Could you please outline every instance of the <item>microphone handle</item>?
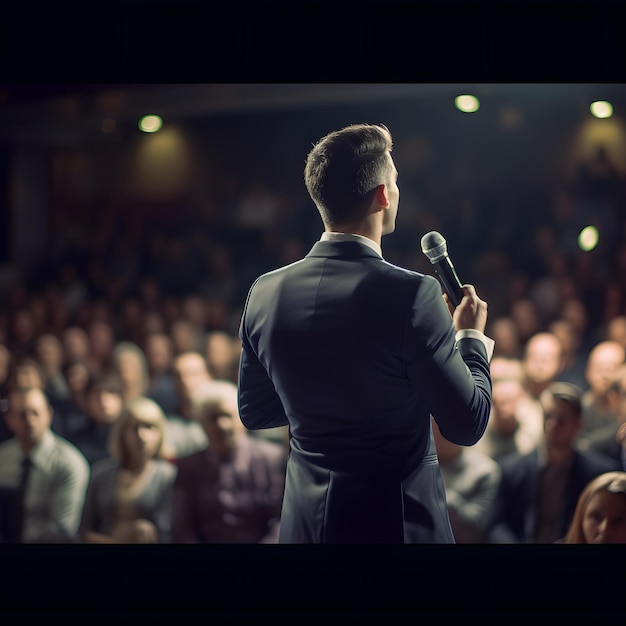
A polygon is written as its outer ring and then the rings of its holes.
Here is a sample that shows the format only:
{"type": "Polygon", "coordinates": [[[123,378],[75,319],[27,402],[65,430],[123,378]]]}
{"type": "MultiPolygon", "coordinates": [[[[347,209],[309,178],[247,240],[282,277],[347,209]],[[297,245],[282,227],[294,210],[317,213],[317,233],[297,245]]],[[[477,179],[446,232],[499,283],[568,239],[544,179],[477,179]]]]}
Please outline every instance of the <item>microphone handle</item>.
{"type": "Polygon", "coordinates": [[[450,259],[448,255],[445,256],[433,264],[437,273],[441,280],[445,291],[454,307],[459,305],[463,296],[462,286],[450,259]]]}

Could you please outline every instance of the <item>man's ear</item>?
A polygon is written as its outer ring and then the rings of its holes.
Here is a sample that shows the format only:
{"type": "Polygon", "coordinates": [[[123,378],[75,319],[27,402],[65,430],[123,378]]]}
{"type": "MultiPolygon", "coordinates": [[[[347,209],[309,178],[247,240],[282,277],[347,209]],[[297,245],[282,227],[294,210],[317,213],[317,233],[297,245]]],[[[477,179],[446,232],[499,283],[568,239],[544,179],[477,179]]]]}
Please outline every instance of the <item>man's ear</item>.
{"type": "Polygon", "coordinates": [[[375,196],[377,202],[380,206],[387,209],[390,205],[387,189],[385,184],[381,184],[377,186],[375,196]]]}

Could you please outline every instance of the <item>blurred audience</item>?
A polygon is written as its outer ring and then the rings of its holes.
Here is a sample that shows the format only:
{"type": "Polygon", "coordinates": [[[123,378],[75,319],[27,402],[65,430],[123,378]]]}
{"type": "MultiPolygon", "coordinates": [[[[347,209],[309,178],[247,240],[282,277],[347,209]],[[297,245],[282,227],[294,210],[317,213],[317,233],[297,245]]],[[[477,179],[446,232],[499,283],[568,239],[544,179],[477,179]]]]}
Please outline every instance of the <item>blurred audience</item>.
{"type": "Polygon", "coordinates": [[[579,496],[589,481],[605,472],[619,469],[619,464],[613,460],[588,450],[580,451],[575,448],[574,441],[582,426],[581,391],[568,383],[554,382],[541,392],[540,401],[544,416],[544,440],[532,451],[524,455],[515,453],[503,459],[500,465],[502,473],[497,494],[489,518],[488,538],[490,543],[554,543],[565,535],[579,496]]]}
{"type": "Polygon", "coordinates": [[[63,363],[62,370],[69,389],[69,396],[65,398],[55,398],[53,404],[57,417],[54,418],[60,422],[57,428],[53,422],[53,429],[57,430],[64,436],[72,440],[75,433],[83,429],[87,422],[86,414],[87,410],[86,401],[86,388],[93,374],[89,367],[87,359],[79,358],[70,358],[63,363]]]}
{"type": "Polygon", "coordinates": [[[587,353],[581,349],[582,338],[578,334],[576,329],[568,319],[558,318],[552,321],[548,326],[548,331],[556,336],[559,340],[561,344],[562,354],[562,363],[561,368],[556,377],[559,381],[571,383],[584,390],[588,385],[585,373],[587,358],[587,353]]]}
{"type": "Polygon", "coordinates": [[[450,521],[455,539],[457,543],[485,543],[488,523],[488,516],[493,506],[500,478],[500,469],[497,462],[489,456],[472,447],[461,446],[450,442],[443,437],[435,421],[431,421],[441,471],[445,489],[450,521]]]}
{"type": "Polygon", "coordinates": [[[626,544],[626,472],[616,471],[603,474],[590,481],[580,495],[569,529],[563,540],[564,544],[626,544]]]}
{"type": "MultiPolygon", "coordinates": [[[[10,374],[12,370],[12,356],[5,344],[0,343],[0,416],[8,410],[9,380],[10,374]]],[[[0,443],[12,437],[12,433],[8,428],[4,420],[0,418],[0,443]]]]}
{"type": "Polygon", "coordinates": [[[237,386],[229,381],[204,382],[195,389],[193,397],[193,414],[205,430],[210,444],[206,449],[177,461],[178,474],[174,488],[173,521],[173,541],[179,543],[277,543],[284,485],[287,455],[284,446],[250,437],[239,417],[237,386]]]}
{"type": "Polygon", "coordinates": [[[86,543],[171,543],[171,494],[177,471],[176,466],[159,457],[165,436],[165,415],[156,403],[146,398],[136,398],[125,405],[119,418],[114,421],[109,438],[109,457],[95,463],[93,467],[80,528],[81,540],[86,543]]]}
{"type": "Polygon", "coordinates": [[[616,396],[610,390],[610,385],[619,367],[626,361],[626,350],[620,343],[609,341],[602,341],[593,347],[589,354],[586,365],[585,374],[589,388],[584,394],[582,399],[583,425],[580,436],[587,437],[598,429],[614,424],[618,409],[616,396]]]}
{"type": "Polygon", "coordinates": [[[113,347],[112,356],[113,370],[118,376],[122,384],[122,394],[125,403],[137,398],[146,396],[149,386],[149,378],[148,367],[146,357],[142,349],[135,343],[128,341],[120,341],[113,347]]]}
{"type": "Polygon", "coordinates": [[[65,360],[63,346],[60,339],[55,335],[51,333],[46,333],[36,337],[35,350],[35,355],[43,374],[44,390],[48,398],[52,401],[59,399],[67,399],[71,393],[62,369],[65,360]]]}
{"type": "Polygon", "coordinates": [[[506,316],[501,316],[489,322],[489,329],[487,335],[495,340],[494,356],[500,356],[508,358],[521,358],[522,354],[522,343],[520,339],[517,323],[513,318],[506,316]]]}
{"type": "Polygon", "coordinates": [[[109,372],[92,377],[85,388],[86,404],[85,422],[71,434],[70,440],[84,455],[91,466],[96,462],[108,457],[108,443],[112,425],[120,416],[124,403],[122,382],[114,372],[109,372]]]}
{"type": "Polygon", "coordinates": [[[208,333],[205,340],[205,345],[204,354],[210,372],[215,379],[237,381],[240,346],[239,339],[234,337],[228,332],[221,330],[213,330],[208,333]]]}
{"type": "Polygon", "coordinates": [[[536,447],[542,439],[543,427],[540,431],[536,423],[540,418],[543,425],[543,418],[537,415],[539,408],[523,387],[523,368],[521,360],[499,356],[493,356],[490,366],[492,381],[492,408],[490,417],[484,436],[473,446],[476,450],[499,462],[503,458],[512,453],[526,454],[536,447]]]}
{"type": "MultiPolygon", "coordinates": [[[[74,442],[94,465],[106,452],[105,439],[121,413],[123,402],[144,395],[158,403],[166,417],[167,438],[159,456],[178,460],[207,449],[210,444],[205,430],[192,413],[190,397],[214,378],[236,383],[240,347],[236,333],[247,292],[260,267],[270,269],[298,258],[319,235],[320,223],[306,210],[305,190],[289,192],[293,208],[286,212],[285,191],[242,168],[236,177],[226,171],[211,209],[201,214],[174,203],[145,219],[140,211],[123,211],[115,201],[94,211],[78,210],[71,218],[61,209],[49,244],[32,271],[25,271],[0,296],[0,410],[7,410],[10,385],[41,387],[53,408],[51,432],[74,442]],[[143,359],[147,365],[147,387],[142,381],[143,359]],[[124,379],[124,395],[118,393],[119,375],[124,379]],[[121,342],[135,344],[134,355],[121,342]]],[[[537,193],[489,184],[457,197],[446,192],[446,173],[433,168],[424,179],[422,203],[429,209],[404,215],[416,237],[434,228],[445,230],[469,277],[477,277],[492,294],[488,334],[495,338],[492,419],[476,450],[501,463],[508,454],[526,455],[545,444],[543,412],[539,400],[543,389],[555,381],[570,382],[587,392],[582,407],[605,425],[577,437],[577,446],[622,461],[625,408],[619,398],[623,391],[617,378],[609,385],[601,365],[590,368],[598,383],[587,382],[586,369],[596,358],[591,353],[601,342],[616,342],[626,349],[626,246],[621,242],[626,224],[620,201],[626,189],[622,175],[611,174],[611,194],[600,193],[589,171],[577,179],[552,181],[537,193]],[[581,253],[577,239],[581,227],[595,220],[601,227],[601,245],[591,253],[581,253]],[[479,253],[463,228],[475,228],[480,223],[483,246],[479,253]],[[467,208],[464,220],[458,222],[458,203],[467,208]]],[[[399,258],[411,269],[432,272],[420,254],[412,254],[409,239],[394,235],[386,244],[386,257],[399,258]]],[[[275,440],[288,452],[288,428],[247,433],[257,438],[275,440]]],[[[0,421],[0,443],[16,438],[4,419],[0,421]]]]}
{"type": "Polygon", "coordinates": [[[173,371],[173,343],[169,335],[160,331],[149,333],[145,339],[145,353],[148,371],[148,390],[146,395],[158,403],[167,415],[173,414],[178,407],[177,391],[173,371]]]}
{"type": "Polygon", "coordinates": [[[76,447],[50,430],[53,410],[41,387],[20,387],[10,391],[8,412],[4,415],[8,427],[14,437],[0,444],[0,486],[5,499],[12,492],[12,513],[16,521],[15,533],[12,538],[17,543],[70,543],[76,540],[90,474],[89,464],[76,447]]]}
{"type": "Polygon", "coordinates": [[[194,419],[193,408],[193,396],[203,385],[213,380],[204,357],[199,352],[185,352],[175,357],[173,365],[173,370],[177,400],[175,411],[167,415],[166,425],[167,439],[167,446],[164,454],[171,459],[176,459],[191,455],[207,447],[208,443],[206,432],[198,421],[194,419]]]}
{"type": "Polygon", "coordinates": [[[578,440],[579,447],[593,449],[621,463],[621,467],[626,471],[626,364],[622,364],[615,374],[611,382],[607,393],[615,399],[609,402],[616,407],[616,416],[613,422],[595,430],[584,437],[578,440]]]}
{"type": "Polygon", "coordinates": [[[87,359],[90,370],[95,373],[99,373],[110,370],[114,367],[113,354],[116,339],[113,327],[110,322],[100,319],[94,319],[87,325],[87,332],[89,343],[89,350],[87,359]]]}

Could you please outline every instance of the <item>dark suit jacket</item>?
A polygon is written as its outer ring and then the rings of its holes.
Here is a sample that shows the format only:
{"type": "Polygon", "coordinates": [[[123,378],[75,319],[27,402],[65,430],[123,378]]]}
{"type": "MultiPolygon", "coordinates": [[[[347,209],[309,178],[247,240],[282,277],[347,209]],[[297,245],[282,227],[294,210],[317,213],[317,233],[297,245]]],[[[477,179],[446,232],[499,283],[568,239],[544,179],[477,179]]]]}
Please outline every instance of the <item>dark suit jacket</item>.
{"type": "MultiPolygon", "coordinates": [[[[537,525],[541,472],[538,449],[524,455],[510,454],[501,460],[501,479],[489,522],[488,539],[490,543],[533,543],[537,525]]],[[[620,469],[619,464],[613,460],[591,451],[575,451],[567,483],[557,534],[554,539],[556,541],[564,537],[571,522],[578,499],[585,486],[594,478],[603,473],[620,469]]]]}
{"type": "Polygon", "coordinates": [[[454,542],[430,422],[430,413],[436,418],[443,436],[457,443],[471,445],[482,436],[490,414],[491,388],[488,359],[483,341],[466,337],[455,343],[455,331],[437,279],[392,265],[360,242],[317,241],[305,259],[259,277],[250,289],[241,322],[242,355],[239,374],[240,415],[247,428],[260,429],[289,424],[291,441],[279,541],[297,543],[454,542]]]}

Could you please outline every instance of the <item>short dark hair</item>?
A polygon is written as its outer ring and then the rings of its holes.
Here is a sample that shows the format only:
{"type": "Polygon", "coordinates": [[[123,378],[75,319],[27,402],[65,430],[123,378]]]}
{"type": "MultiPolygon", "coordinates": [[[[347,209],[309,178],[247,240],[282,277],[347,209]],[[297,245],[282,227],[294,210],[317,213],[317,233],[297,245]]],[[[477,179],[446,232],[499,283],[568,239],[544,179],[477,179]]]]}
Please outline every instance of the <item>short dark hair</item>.
{"type": "Polygon", "coordinates": [[[109,371],[105,371],[105,372],[93,375],[89,379],[85,388],[85,393],[89,394],[93,392],[106,392],[115,394],[121,397],[123,394],[123,386],[120,378],[115,372],[109,371]]]}
{"type": "Polygon", "coordinates": [[[542,393],[540,397],[542,407],[545,407],[547,402],[557,400],[561,400],[570,405],[578,416],[582,416],[582,390],[576,385],[564,382],[557,381],[550,384],[542,393]]]}
{"type": "Polygon", "coordinates": [[[392,150],[392,137],[387,127],[382,124],[355,124],[330,133],[318,141],[307,156],[304,174],[306,187],[320,214],[324,223],[331,226],[349,222],[361,217],[364,208],[377,186],[384,182],[389,166],[386,154],[392,150]]]}

